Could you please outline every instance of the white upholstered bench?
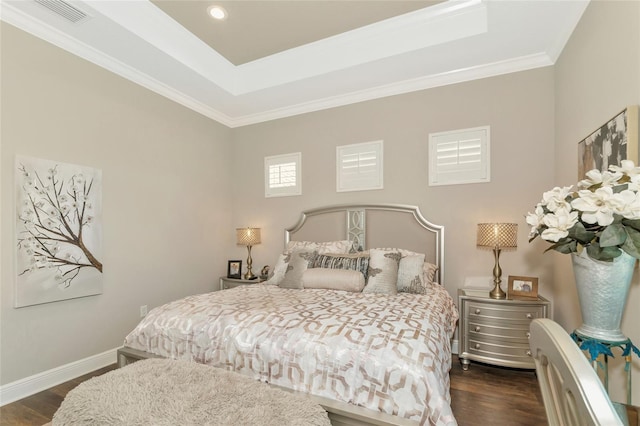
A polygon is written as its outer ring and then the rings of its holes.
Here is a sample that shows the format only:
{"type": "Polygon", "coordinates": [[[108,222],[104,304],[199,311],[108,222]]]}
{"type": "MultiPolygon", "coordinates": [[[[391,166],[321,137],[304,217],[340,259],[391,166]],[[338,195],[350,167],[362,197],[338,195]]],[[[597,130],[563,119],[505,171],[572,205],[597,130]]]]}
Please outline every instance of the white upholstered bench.
{"type": "Polygon", "coordinates": [[[221,369],[190,362],[162,359],[149,359],[134,363],[84,382],[68,393],[52,420],[52,426],[75,425],[125,425],[129,426],[142,425],[172,426],[177,425],[292,425],[325,426],[331,424],[325,410],[307,398],[277,389],[238,374],[221,369]]]}

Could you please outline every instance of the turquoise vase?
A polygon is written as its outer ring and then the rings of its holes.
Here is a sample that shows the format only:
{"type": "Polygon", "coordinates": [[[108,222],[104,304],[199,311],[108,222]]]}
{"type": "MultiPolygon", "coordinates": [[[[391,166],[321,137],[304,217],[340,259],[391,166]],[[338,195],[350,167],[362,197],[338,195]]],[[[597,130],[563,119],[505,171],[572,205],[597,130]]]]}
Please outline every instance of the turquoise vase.
{"type": "Polygon", "coordinates": [[[597,261],[587,256],[586,250],[579,255],[572,252],[572,259],[576,285],[578,293],[583,323],[576,331],[577,334],[586,337],[608,342],[620,342],[629,339],[621,331],[620,326],[633,274],[636,259],[624,252],[612,262],[597,261]]]}

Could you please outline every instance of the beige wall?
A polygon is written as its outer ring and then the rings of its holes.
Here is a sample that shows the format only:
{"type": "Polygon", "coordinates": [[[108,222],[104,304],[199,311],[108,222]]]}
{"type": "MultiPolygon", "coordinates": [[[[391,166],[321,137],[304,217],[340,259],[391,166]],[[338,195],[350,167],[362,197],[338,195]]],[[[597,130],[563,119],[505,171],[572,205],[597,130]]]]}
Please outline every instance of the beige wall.
{"type": "Polygon", "coordinates": [[[243,159],[233,171],[236,192],[242,195],[234,199],[235,225],[250,224],[263,227],[263,244],[253,249],[254,264],[274,264],[276,253],[282,249],[282,230],[296,223],[301,210],[327,205],[357,202],[379,202],[418,205],[429,220],[446,226],[446,287],[453,296],[467,276],[492,276],[493,253],[476,249],[476,224],[485,221],[504,221],[520,223],[518,251],[502,253],[501,264],[505,275],[532,275],[541,277],[540,292],[549,294],[548,257],[542,255],[543,247],[528,244],[524,217],[553,182],[554,125],[553,68],[544,68],[367,102],[236,129],[233,135],[234,158],[243,159]],[[427,158],[429,133],[484,125],[491,125],[491,183],[428,187],[427,158]],[[384,190],[336,193],[335,146],[370,141],[384,139],[384,190]],[[302,196],[264,199],[263,161],[266,156],[302,151],[302,196]]]}
{"type": "MultiPolygon", "coordinates": [[[[640,1],[595,1],[590,4],[555,66],[556,136],[554,180],[557,185],[572,185],[577,179],[577,142],[628,105],[640,104],[640,1]]],[[[555,275],[553,290],[555,305],[555,318],[568,330],[575,329],[581,321],[577,295],[573,281],[570,257],[554,253],[555,275]]],[[[640,343],[640,309],[640,278],[636,272],[624,317],[622,329],[636,344],[640,343]]],[[[640,386],[635,378],[634,402],[640,405],[640,386]]],[[[638,376],[640,363],[635,357],[634,376],[638,376]]],[[[615,392],[614,396],[623,401],[622,392],[615,392]]],[[[612,386],[612,389],[619,390],[622,386],[612,386]]]]}
{"type": "MultiPolygon", "coordinates": [[[[568,256],[542,253],[547,245],[538,241],[529,245],[524,216],[551,186],[575,183],[577,172],[577,141],[625,106],[640,103],[640,2],[594,1],[590,6],[555,66],[382,99],[231,130],[2,23],[2,84],[0,170],[2,191],[0,297],[0,384],[4,384],[116,347],[138,320],[138,307],[145,303],[151,307],[180,296],[209,290],[217,276],[225,272],[227,258],[246,259],[246,250],[235,245],[231,228],[250,225],[262,227],[263,244],[253,248],[254,271],[264,264],[273,265],[283,242],[282,230],[296,223],[300,210],[332,204],[367,202],[416,204],[431,221],[446,225],[447,288],[453,296],[468,276],[490,276],[493,263],[492,255],[475,247],[476,223],[484,221],[512,221],[520,224],[518,250],[502,254],[503,274],[540,276],[540,292],[554,301],[555,318],[568,330],[581,322],[568,256]],[[13,309],[13,160],[15,153],[97,167],[103,170],[104,283],[104,295],[19,309],[13,309]],[[427,145],[430,132],[491,125],[492,182],[483,184],[431,187],[427,186],[427,145]],[[383,190],[341,193],[335,191],[335,146],[381,139],[385,142],[385,181],[383,190]],[[263,185],[264,156],[302,151],[303,196],[265,199],[263,185]]],[[[623,327],[636,343],[640,342],[638,309],[627,309],[623,327]]],[[[629,307],[640,303],[639,278],[635,278],[629,307]]],[[[636,404],[640,392],[636,383],[636,404]]]]}
{"type": "Polygon", "coordinates": [[[229,129],[98,67],[3,23],[1,27],[2,37],[1,184],[2,188],[1,249],[0,383],[4,384],[118,347],[139,320],[139,306],[145,304],[150,308],[181,296],[210,290],[226,267],[225,252],[231,243],[229,202],[230,197],[229,129]],[[103,174],[104,293],[98,296],[14,309],[13,225],[13,161],[17,154],[100,168],[103,174]]]}

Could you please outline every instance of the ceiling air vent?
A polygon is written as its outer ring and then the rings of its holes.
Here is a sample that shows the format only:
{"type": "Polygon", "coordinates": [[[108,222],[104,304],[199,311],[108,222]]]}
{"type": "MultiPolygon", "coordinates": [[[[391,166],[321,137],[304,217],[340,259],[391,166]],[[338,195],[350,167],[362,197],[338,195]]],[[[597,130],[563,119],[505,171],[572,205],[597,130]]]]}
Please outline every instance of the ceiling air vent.
{"type": "Polygon", "coordinates": [[[35,2],[39,4],[53,12],[62,17],[68,21],[74,23],[78,23],[87,19],[88,19],[89,15],[67,2],[60,0],[35,0],[35,2]]]}

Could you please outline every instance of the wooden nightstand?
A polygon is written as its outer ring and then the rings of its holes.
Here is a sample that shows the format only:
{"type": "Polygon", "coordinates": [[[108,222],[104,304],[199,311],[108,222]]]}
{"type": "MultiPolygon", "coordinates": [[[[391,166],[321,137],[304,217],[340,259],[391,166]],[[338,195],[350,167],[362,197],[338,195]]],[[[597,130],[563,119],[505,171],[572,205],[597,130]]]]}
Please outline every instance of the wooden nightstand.
{"type": "Polygon", "coordinates": [[[219,289],[221,290],[228,289],[236,287],[243,285],[247,285],[254,284],[261,282],[259,278],[253,280],[237,279],[225,277],[220,277],[220,285],[219,289]]]}
{"type": "Polygon", "coordinates": [[[458,293],[460,317],[459,326],[459,335],[460,343],[459,357],[462,363],[463,370],[467,370],[471,360],[502,366],[527,369],[535,369],[535,364],[530,352],[529,341],[529,332],[530,322],[536,318],[548,318],[550,302],[541,296],[536,299],[493,299],[489,297],[489,290],[473,290],[459,289],[458,293]]]}

